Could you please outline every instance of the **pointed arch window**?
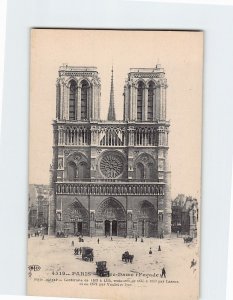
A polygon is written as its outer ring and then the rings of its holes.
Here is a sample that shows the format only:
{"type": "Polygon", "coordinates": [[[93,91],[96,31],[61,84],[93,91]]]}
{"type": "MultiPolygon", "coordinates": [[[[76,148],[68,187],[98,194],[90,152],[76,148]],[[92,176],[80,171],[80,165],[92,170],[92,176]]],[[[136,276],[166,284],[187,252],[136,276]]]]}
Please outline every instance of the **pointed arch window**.
{"type": "Polygon", "coordinates": [[[86,180],[88,179],[90,174],[89,175],[89,171],[88,166],[86,162],[81,162],[78,167],[78,178],[82,180],[86,180]]]}
{"type": "Polygon", "coordinates": [[[145,176],[144,166],[143,164],[139,162],[138,164],[137,162],[136,169],[136,179],[141,180],[139,181],[144,181],[144,174],[145,176]]]}
{"type": "Polygon", "coordinates": [[[72,80],[70,84],[69,97],[69,120],[75,120],[75,115],[76,99],[76,86],[77,88],[76,82],[72,80]]]}
{"type": "Polygon", "coordinates": [[[75,163],[71,161],[71,162],[68,163],[68,180],[70,181],[74,181],[76,179],[77,173],[77,167],[75,163]]]}
{"type": "Polygon", "coordinates": [[[147,166],[146,179],[150,181],[155,181],[155,167],[153,163],[149,163],[147,166]]]}
{"type": "Polygon", "coordinates": [[[86,81],[82,81],[81,86],[81,120],[86,120],[88,116],[87,112],[88,112],[87,104],[88,102],[88,83],[86,81]]]}
{"type": "Polygon", "coordinates": [[[153,82],[151,82],[149,83],[148,94],[148,103],[147,118],[148,121],[152,121],[153,119],[153,104],[154,90],[155,86],[153,82]]]}
{"type": "Polygon", "coordinates": [[[143,93],[144,85],[141,81],[138,85],[137,96],[137,119],[138,121],[142,121],[142,113],[143,97],[143,93]]]}

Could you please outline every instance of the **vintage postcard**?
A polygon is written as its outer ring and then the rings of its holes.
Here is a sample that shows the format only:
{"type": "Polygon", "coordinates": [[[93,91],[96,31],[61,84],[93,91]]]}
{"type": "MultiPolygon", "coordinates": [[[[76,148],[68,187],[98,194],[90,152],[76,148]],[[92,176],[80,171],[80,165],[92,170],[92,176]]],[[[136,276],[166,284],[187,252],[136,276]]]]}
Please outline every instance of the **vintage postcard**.
{"type": "Polygon", "coordinates": [[[111,30],[32,29],[31,34],[30,106],[29,206],[28,211],[28,260],[27,285],[28,295],[73,297],[103,299],[129,299],[190,300],[199,298],[201,163],[203,41],[203,32],[191,31],[111,30]]]}

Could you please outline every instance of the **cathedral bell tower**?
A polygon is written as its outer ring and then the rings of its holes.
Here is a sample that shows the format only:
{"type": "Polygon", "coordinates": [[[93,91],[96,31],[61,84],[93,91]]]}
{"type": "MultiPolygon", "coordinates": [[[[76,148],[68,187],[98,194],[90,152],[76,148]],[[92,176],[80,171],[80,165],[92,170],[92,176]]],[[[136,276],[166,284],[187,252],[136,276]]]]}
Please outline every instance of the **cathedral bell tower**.
{"type": "Polygon", "coordinates": [[[166,119],[166,112],[167,100],[166,96],[167,82],[164,70],[159,64],[154,68],[131,68],[124,86],[124,121],[128,122],[129,141],[128,160],[129,167],[128,172],[129,178],[133,178],[136,169],[130,167],[137,158],[136,173],[140,174],[142,180],[148,180],[148,171],[146,171],[147,164],[135,156],[135,150],[142,159],[144,155],[148,155],[153,158],[154,162],[153,169],[156,183],[164,183],[164,193],[163,197],[158,197],[157,202],[157,209],[158,233],[167,234],[171,234],[171,206],[170,183],[170,173],[168,159],[168,136],[170,123],[166,119]]]}
{"type": "Polygon", "coordinates": [[[96,67],[74,67],[65,65],[59,68],[59,76],[57,80],[56,87],[56,117],[59,122],[64,120],[68,121],[82,121],[99,120],[100,108],[100,87],[101,89],[100,80],[96,67]]]}

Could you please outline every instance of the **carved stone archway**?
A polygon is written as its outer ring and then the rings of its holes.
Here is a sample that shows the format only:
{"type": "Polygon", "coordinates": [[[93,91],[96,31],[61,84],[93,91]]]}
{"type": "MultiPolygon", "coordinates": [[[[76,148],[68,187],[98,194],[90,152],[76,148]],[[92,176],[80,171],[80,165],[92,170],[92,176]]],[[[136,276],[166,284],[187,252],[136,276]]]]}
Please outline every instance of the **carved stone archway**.
{"type": "Polygon", "coordinates": [[[126,212],[122,204],[114,198],[110,197],[101,202],[96,212],[96,223],[98,224],[96,227],[96,234],[99,235],[104,235],[109,232],[109,235],[125,236],[127,232],[126,227],[126,212]]]}
{"type": "Polygon", "coordinates": [[[156,237],[157,235],[157,212],[153,204],[146,200],[142,200],[144,201],[139,202],[138,207],[137,214],[136,212],[137,224],[137,232],[139,236],[152,237],[156,237]]]}
{"type": "Polygon", "coordinates": [[[62,218],[63,226],[65,231],[70,234],[89,235],[89,214],[87,210],[81,203],[78,199],[74,199],[76,200],[69,205],[68,205],[66,209],[62,212],[62,218]]]}

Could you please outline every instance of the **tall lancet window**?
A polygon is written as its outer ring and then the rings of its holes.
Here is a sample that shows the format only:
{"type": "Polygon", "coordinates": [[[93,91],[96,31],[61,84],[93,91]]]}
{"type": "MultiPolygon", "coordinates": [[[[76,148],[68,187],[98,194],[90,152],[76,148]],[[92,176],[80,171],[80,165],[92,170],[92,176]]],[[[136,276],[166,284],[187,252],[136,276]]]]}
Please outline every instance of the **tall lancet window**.
{"type": "Polygon", "coordinates": [[[81,86],[81,120],[86,120],[88,116],[87,115],[88,96],[88,83],[86,81],[82,81],[81,86]]]}
{"type": "Polygon", "coordinates": [[[143,95],[144,85],[141,81],[138,85],[137,96],[137,119],[138,121],[142,121],[142,111],[143,99],[143,95]]]}
{"type": "Polygon", "coordinates": [[[153,119],[153,102],[154,92],[155,84],[152,82],[149,83],[148,94],[148,103],[147,118],[148,121],[152,121],[153,119]]]}
{"type": "Polygon", "coordinates": [[[72,80],[70,83],[69,100],[69,120],[75,120],[75,103],[76,87],[76,82],[72,80]]]}

